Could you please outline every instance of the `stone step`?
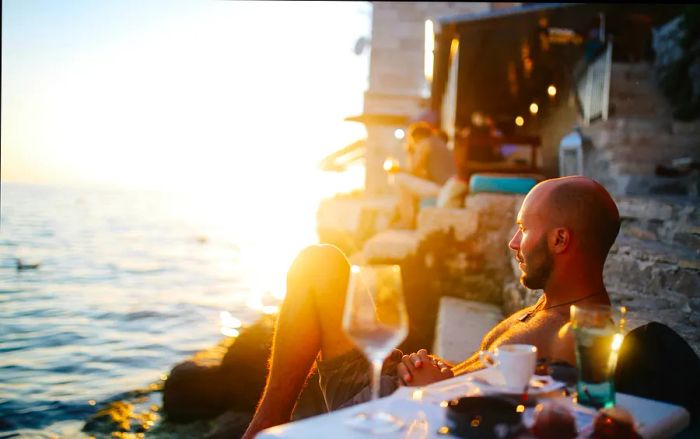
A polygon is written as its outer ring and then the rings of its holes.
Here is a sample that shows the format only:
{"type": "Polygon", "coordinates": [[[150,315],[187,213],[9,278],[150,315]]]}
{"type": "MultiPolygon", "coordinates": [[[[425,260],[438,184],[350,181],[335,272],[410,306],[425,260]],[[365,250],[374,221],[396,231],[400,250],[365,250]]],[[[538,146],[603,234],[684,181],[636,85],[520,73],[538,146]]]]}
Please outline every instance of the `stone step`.
{"type": "Polygon", "coordinates": [[[661,97],[662,95],[656,81],[655,77],[651,76],[650,77],[628,78],[624,75],[611,72],[610,93],[613,94],[621,92],[635,94],[649,94],[661,97]]]}
{"type": "Polygon", "coordinates": [[[666,118],[630,117],[625,117],[623,118],[615,118],[616,122],[616,128],[624,132],[629,135],[642,134],[659,134],[670,133],[671,127],[671,120],[666,118]]]}
{"type": "Polygon", "coordinates": [[[647,80],[653,77],[653,69],[652,65],[646,62],[633,63],[613,62],[611,70],[611,81],[621,80],[634,81],[640,81],[647,80]]]}
{"type": "Polygon", "coordinates": [[[395,263],[403,260],[416,253],[420,241],[418,233],[413,230],[392,230],[390,229],[376,234],[367,240],[364,244],[362,252],[364,257],[363,259],[368,263],[395,263]]]}
{"type": "Polygon", "coordinates": [[[682,135],[691,135],[697,137],[700,133],[700,118],[694,121],[673,121],[671,129],[673,134],[682,135]]]}
{"type": "Polygon", "coordinates": [[[692,196],[697,197],[700,192],[700,178],[696,175],[690,175],[675,177],[667,177],[647,175],[619,174],[617,178],[625,182],[621,187],[621,192],[615,192],[627,195],[662,195],[685,196],[692,196]]]}
{"type": "MultiPolygon", "coordinates": [[[[639,222],[628,220],[622,222],[621,233],[629,237],[646,241],[657,241],[695,251],[700,251],[700,231],[691,229],[694,227],[682,226],[678,226],[675,230],[666,228],[666,225],[653,222],[639,222]]],[[[696,229],[700,229],[700,227],[695,226],[696,229]]]]}
{"type": "Polygon", "coordinates": [[[609,156],[613,161],[636,162],[654,164],[662,164],[670,161],[676,159],[689,157],[700,161],[700,146],[696,147],[677,147],[641,145],[633,145],[625,144],[609,148],[610,155],[609,156]]]}
{"type": "Polygon", "coordinates": [[[611,96],[609,104],[609,116],[614,117],[671,117],[672,111],[668,105],[659,103],[650,98],[641,97],[615,96],[611,96]]]}
{"type": "Polygon", "coordinates": [[[644,221],[672,221],[674,212],[674,205],[660,198],[648,197],[617,197],[615,199],[621,219],[625,220],[644,221]]]}
{"type": "Polygon", "coordinates": [[[610,166],[610,172],[614,175],[624,175],[647,176],[655,176],[656,165],[655,163],[639,162],[619,161],[621,162],[612,162],[610,166]]]}
{"type": "Polygon", "coordinates": [[[650,133],[630,132],[626,132],[614,129],[597,128],[599,129],[585,129],[583,132],[591,141],[596,149],[616,148],[623,146],[633,146],[639,148],[647,148],[656,149],[660,148],[683,149],[691,150],[700,148],[700,136],[693,134],[650,133]]]}
{"type": "Polygon", "coordinates": [[[616,130],[628,135],[633,133],[640,134],[671,134],[672,118],[649,117],[615,117],[607,120],[595,122],[599,129],[610,130],[616,130]]]}
{"type": "Polygon", "coordinates": [[[634,85],[628,83],[624,84],[611,84],[609,95],[609,103],[618,100],[641,102],[649,101],[659,105],[667,106],[669,105],[668,101],[659,91],[655,89],[653,84],[642,84],[634,85]]]}
{"type": "Polygon", "coordinates": [[[678,292],[686,293],[690,296],[694,296],[700,289],[700,248],[693,248],[656,241],[641,239],[624,234],[619,235],[610,252],[609,258],[613,261],[622,262],[627,259],[637,264],[637,271],[633,270],[623,276],[628,279],[630,283],[637,283],[641,280],[634,278],[648,271],[647,268],[656,266],[670,277],[657,280],[646,279],[642,282],[650,281],[655,282],[667,282],[669,288],[673,287],[678,292]]]}

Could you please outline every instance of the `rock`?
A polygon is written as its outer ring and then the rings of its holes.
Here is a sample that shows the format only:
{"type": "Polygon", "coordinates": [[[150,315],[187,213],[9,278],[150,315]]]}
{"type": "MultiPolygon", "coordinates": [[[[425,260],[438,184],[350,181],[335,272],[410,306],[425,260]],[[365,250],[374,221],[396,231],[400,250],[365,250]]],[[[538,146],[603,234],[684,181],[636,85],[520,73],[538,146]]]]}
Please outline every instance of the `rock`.
{"type": "Polygon", "coordinates": [[[377,233],[387,229],[397,204],[397,198],[388,196],[372,198],[340,196],[322,200],[317,211],[317,231],[321,242],[333,244],[349,255],[361,250],[365,241],[377,233]]]}
{"type": "Polygon", "coordinates": [[[244,412],[239,412],[231,410],[226,412],[217,418],[212,429],[204,438],[207,439],[228,439],[241,437],[245,431],[252,418],[252,413],[244,412]]]}
{"type": "Polygon", "coordinates": [[[433,233],[438,232],[449,233],[450,229],[454,229],[455,238],[459,240],[464,240],[474,235],[478,227],[478,214],[474,211],[468,209],[454,208],[423,208],[418,215],[418,231],[422,240],[433,233]]]}
{"type": "Polygon", "coordinates": [[[132,433],[144,433],[150,429],[154,424],[158,416],[154,411],[137,412],[132,403],[125,401],[115,401],[109,403],[89,418],[86,422],[82,430],[89,433],[100,433],[108,435],[122,435],[132,433]]]}
{"type": "Polygon", "coordinates": [[[174,367],[165,383],[163,391],[163,409],[169,421],[186,422],[198,419],[212,418],[231,408],[252,413],[260,397],[266,376],[274,322],[274,317],[264,316],[254,324],[241,330],[240,334],[225,352],[222,359],[221,350],[208,354],[201,354],[174,367]]]}
{"type": "Polygon", "coordinates": [[[175,422],[188,422],[199,419],[211,418],[218,415],[231,405],[234,395],[230,390],[230,381],[219,365],[213,365],[199,364],[194,361],[187,361],[174,366],[165,384],[163,394],[163,408],[168,420],[175,422]]]}
{"type": "Polygon", "coordinates": [[[261,396],[267,375],[267,367],[271,349],[274,326],[276,320],[275,316],[264,315],[253,325],[244,329],[234,343],[226,353],[222,361],[221,367],[230,384],[229,389],[235,396],[231,407],[237,410],[253,412],[261,396]]]}
{"type": "Polygon", "coordinates": [[[363,249],[364,259],[370,263],[400,261],[416,253],[419,242],[418,236],[416,232],[412,230],[387,230],[377,234],[365,242],[363,249]]]}

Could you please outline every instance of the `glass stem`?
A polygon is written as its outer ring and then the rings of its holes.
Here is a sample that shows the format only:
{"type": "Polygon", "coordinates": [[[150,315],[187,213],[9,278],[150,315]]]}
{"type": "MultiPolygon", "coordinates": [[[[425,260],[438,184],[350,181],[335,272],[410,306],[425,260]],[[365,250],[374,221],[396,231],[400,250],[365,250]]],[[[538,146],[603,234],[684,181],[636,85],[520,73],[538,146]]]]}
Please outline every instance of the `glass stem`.
{"type": "Polygon", "coordinates": [[[379,361],[373,360],[372,363],[372,373],[373,371],[371,385],[372,396],[372,400],[376,400],[379,398],[381,373],[383,364],[383,361],[379,361]]]}

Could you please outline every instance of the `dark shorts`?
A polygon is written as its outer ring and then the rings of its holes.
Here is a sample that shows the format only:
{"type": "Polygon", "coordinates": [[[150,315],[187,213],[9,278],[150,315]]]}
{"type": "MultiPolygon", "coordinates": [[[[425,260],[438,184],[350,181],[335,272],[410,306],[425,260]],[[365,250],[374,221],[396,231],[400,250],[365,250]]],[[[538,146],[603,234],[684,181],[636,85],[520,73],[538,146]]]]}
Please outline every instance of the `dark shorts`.
{"type": "MultiPolygon", "coordinates": [[[[319,374],[319,384],[328,409],[330,411],[368,401],[371,399],[370,377],[371,371],[371,365],[360,351],[354,349],[342,355],[327,361],[316,361],[319,374]]],[[[397,361],[387,361],[384,365],[381,378],[380,396],[386,396],[394,392],[400,386],[396,371],[397,361]]]]}

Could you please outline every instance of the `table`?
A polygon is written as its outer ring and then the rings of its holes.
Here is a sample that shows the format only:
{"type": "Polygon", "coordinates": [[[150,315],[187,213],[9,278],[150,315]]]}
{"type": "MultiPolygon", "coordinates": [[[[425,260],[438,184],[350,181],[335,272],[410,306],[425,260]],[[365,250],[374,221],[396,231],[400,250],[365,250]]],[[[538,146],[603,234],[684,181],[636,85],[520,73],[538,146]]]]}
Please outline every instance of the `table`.
{"type": "MultiPolygon", "coordinates": [[[[401,387],[391,396],[322,415],[266,429],[256,437],[260,439],[289,438],[311,439],[316,438],[329,438],[338,439],[372,437],[345,424],[344,420],[359,412],[374,411],[384,409],[401,418],[405,423],[404,428],[396,433],[381,435],[387,438],[415,439],[442,438],[448,437],[437,432],[446,422],[446,409],[441,406],[441,402],[464,396],[473,396],[493,393],[493,388],[483,383],[498,373],[495,369],[487,369],[456,377],[421,388],[411,387],[401,387]]],[[[638,430],[644,438],[663,438],[670,437],[689,426],[690,415],[683,407],[624,394],[617,392],[617,405],[629,411],[635,418],[638,430]]],[[[579,431],[586,431],[590,426],[595,414],[594,410],[575,404],[571,398],[562,396],[554,397],[563,404],[567,404],[575,415],[579,431]]],[[[523,417],[525,423],[531,421],[533,414],[533,408],[527,408],[523,417]]]]}

